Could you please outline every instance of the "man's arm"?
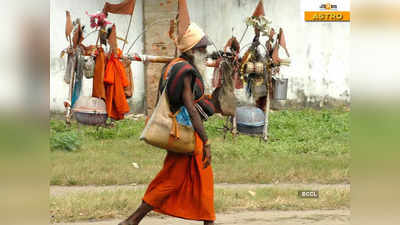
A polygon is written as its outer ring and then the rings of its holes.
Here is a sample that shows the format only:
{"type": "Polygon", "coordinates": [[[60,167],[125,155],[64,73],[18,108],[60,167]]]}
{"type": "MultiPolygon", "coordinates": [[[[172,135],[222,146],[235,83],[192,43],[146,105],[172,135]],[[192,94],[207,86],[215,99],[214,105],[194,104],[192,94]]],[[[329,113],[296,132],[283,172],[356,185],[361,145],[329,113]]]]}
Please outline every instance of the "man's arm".
{"type": "Polygon", "coordinates": [[[184,104],[188,111],[189,115],[190,115],[194,130],[198,133],[203,142],[203,155],[202,159],[203,163],[203,167],[204,169],[208,167],[211,163],[211,149],[210,144],[206,144],[208,140],[208,138],[199,114],[195,108],[193,100],[193,96],[191,86],[191,81],[192,77],[190,76],[185,76],[184,79],[184,83],[183,98],[184,104]]]}
{"type": "Polygon", "coordinates": [[[199,114],[194,106],[193,97],[191,86],[191,81],[192,77],[190,76],[185,76],[184,79],[183,100],[185,106],[191,118],[191,121],[193,125],[194,130],[196,131],[204,143],[206,143],[208,139],[207,135],[205,131],[204,127],[199,114]]]}

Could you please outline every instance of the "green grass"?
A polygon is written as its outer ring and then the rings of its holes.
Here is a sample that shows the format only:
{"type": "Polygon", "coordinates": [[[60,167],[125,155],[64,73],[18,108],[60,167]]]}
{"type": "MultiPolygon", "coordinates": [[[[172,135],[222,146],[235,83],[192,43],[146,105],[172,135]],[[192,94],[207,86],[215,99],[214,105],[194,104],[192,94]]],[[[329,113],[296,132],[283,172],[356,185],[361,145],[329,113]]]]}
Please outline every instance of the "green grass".
{"type": "MultiPolygon", "coordinates": [[[[267,144],[254,137],[243,135],[234,138],[229,134],[224,141],[221,129],[224,120],[215,116],[205,123],[208,135],[212,142],[213,166],[215,183],[263,183],[282,182],[295,183],[299,182],[308,183],[338,183],[349,182],[350,149],[349,118],[349,113],[338,110],[329,110],[317,111],[312,109],[299,111],[281,111],[272,113],[270,123],[270,140],[267,144]]],[[[99,128],[81,125],[74,123],[68,128],[62,120],[52,119],[50,123],[50,140],[61,134],[75,135],[80,145],[72,151],[64,151],[56,148],[50,153],[51,159],[51,175],[50,184],[55,185],[98,185],[129,184],[134,183],[147,185],[162,167],[165,151],[156,148],[139,141],[139,136],[144,126],[144,120],[136,120],[128,119],[116,122],[115,128],[99,128]],[[141,168],[137,169],[131,163],[137,162],[141,168]]]]}
{"type": "MultiPolygon", "coordinates": [[[[215,189],[215,209],[217,213],[229,211],[242,210],[291,210],[334,209],[350,208],[350,189],[346,188],[337,189],[333,188],[324,188],[320,190],[318,199],[306,199],[298,197],[298,190],[293,189],[271,188],[261,188],[252,190],[256,195],[251,195],[247,189],[215,189]]],[[[122,218],[127,216],[135,210],[143,197],[144,191],[143,189],[136,190],[125,190],[77,193],[65,196],[50,196],[50,212],[53,222],[73,222],[81,220],[101,220],[115,218],[122,218]]]]}

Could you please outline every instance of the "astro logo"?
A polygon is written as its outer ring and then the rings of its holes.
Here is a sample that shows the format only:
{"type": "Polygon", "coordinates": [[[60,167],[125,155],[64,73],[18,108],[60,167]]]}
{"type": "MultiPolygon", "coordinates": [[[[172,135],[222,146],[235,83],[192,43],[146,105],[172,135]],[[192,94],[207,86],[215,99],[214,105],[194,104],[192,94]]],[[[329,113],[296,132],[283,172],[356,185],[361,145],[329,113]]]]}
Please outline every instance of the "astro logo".
{"type": "Polygon", "coordinates": [[[334,5],[330,3],[320,5],[320,10],[318,11],[305,11],[305,21],[310,22],[349,22],[350,20],[350,11],[338,11],[338,5],[334,5]]]}
{"type": "Polygon", "coordinates": [[[330,3],[325,3],[327,4],[322,4],[320,7],[321,10],[337,10],[338,6],[337,8],[337,5],[333,5],[330,3]]]}

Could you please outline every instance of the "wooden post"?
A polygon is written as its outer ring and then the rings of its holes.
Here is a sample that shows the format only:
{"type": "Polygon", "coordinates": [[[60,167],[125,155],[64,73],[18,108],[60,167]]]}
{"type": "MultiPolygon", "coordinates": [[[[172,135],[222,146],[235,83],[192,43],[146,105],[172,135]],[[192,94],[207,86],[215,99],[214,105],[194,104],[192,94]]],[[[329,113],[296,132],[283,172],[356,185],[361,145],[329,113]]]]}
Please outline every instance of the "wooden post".
{"type": "MultiPolygon", "coordinates": [[[[235,109],[235,114],[236,115],[232,116],[232,133],[234,137],[237,136],[238,133],[237,128],[237,124],[236,111],[235,109]]],[[[232,80],[233,92],[234,94],[236,83],[235,74],[235,70],[232,72],[234,72],[233,75],[234,73],[233,77],[234,79],[232,80]]],[[[235,95],[235,99],[236,101],[236,97],[235,95]]]]}
{"type": "Polygon", "coordinates": [[[237,120],[236,116],[237,115],[233,116],[232,125],[233,126],[232,130],[233,136],[237,136],[238,133],[237,128],[237,120]]]}
{"type": "Polygon", "coordinates": [[[270,74],[269,70],[267,70],[265,78],[266,80],[267,92],[267,96],[265,112],[265,117],[264,130],[263,135],[264,141],[268,141],[268,136],[269,118],[270,104],[271,100],[270,89],[271,88],[273,87],[270,87],[270,74]]]}
{"type": "MultiPolygon", "coordinates": [[[[72,111],[71,113],[72,107],[72,97],[74,88],[75,78],[75,67],[77,62],[75,60],[75,62],[72,66],[70,73],[71,73],[70,77],[69,90],[69,97],[68,95],[69,104],[66,108],[67,112],[66,113],[66,123],[69,124],[72,116],[72,111]]],[[[68,53],[68,57],[76,57],[75,53],[68,53]]],[[[72,60],[71,58],[70,60],[72,60]]]]}

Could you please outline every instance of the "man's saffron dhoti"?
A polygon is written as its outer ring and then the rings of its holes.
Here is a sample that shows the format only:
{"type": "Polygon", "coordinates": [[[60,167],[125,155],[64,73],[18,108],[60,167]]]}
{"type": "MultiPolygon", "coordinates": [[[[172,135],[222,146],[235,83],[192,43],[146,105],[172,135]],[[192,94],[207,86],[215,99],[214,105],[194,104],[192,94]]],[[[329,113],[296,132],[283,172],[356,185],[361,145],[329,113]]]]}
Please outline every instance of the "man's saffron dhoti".
{"type": "Polygon", "coordinates": [[[203,143],[196,133],[196,148],[193,156],[186,155],[168,152],[162,169],[148,187],[143,200],[154,208],[155,211],[161,213],[176,217],[193,220],[208,221],[215,221],[213,190],[213,174],[211,165],[204,169],[202,160],[203,152],[203,143]]]}

